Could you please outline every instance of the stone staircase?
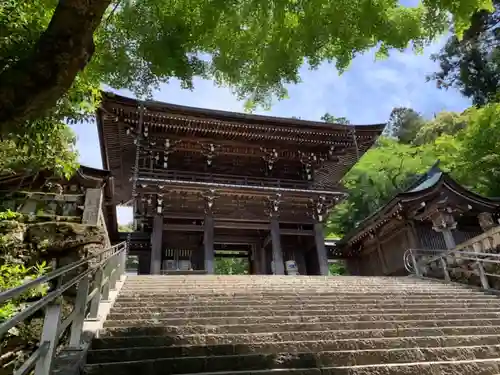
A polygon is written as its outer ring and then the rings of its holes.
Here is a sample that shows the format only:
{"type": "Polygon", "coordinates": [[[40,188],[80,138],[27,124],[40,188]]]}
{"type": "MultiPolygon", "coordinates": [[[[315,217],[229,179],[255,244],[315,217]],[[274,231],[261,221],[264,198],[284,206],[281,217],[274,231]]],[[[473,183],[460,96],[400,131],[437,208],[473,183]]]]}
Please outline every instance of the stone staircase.
{"type": "Polygon", "coordinates": [[[233,276],[132,276],[127,279],[98,338],[94,339],[87,358],[86,375],[162,375],[166,374],[243,375],[318,375],[322,374],[349,375],[373,374],[380,375],[412,374],[427,375],[481,375],[500,374],[500,299],[465,287],[409,277],[395,278],[383,277],[233,276]]]}

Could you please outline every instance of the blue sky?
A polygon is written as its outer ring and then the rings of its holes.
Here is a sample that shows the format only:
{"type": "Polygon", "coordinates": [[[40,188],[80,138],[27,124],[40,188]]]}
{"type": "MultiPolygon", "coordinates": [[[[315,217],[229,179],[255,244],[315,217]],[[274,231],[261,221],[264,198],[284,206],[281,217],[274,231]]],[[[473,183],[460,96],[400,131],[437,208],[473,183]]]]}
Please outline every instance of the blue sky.
{"type": "MultiPolygon", "coordinates": [[[[333,65],[325,64],[313,72],[305,67],[301,69],[302,83],[288,87],[289,99],[275,103],[270,111],[256,113],[287,117],[295,116],[310,120],[319,120],[324,113],[328,112],[338,117],[346,117],[354,124],[369,124],[386,122],[392,109],[399,106],[411,107],[428,118],[441,111],[461,111],[470,106],[470,101],[455,90],[438,90],[433,82],[426,82],[425,75],[436,71],[436,64],[429,59],[430,55],[438,51],[446,39],[443,38],[427,48],[422,55],[415,55],[413,51],[408,50],[402,53],[393,51],[388,59],[375,61],[374,52],[370,51],[354,60],[348,71],[339,76],[333,65]]],[[[211,81],[196,79],[194,91],[182,90],[177,80],[161,86],[154,94],[154,99],[177,104],[207,108],[234,111],[243,111],[243,102],[238,102],[229,89],[216,87],[211,81]]],[[[96,127],[95,124],[78,124],[73,127],[78,137],[77,146],[81,164],[101,168],[102,164],[96,127]]],[[[131,221],[131,212],[127,209],[118,209],[118,222],[125,223],[131,221]]],[[[127,91],[119,91],[123,94],[131,96],[127,91]]]]}

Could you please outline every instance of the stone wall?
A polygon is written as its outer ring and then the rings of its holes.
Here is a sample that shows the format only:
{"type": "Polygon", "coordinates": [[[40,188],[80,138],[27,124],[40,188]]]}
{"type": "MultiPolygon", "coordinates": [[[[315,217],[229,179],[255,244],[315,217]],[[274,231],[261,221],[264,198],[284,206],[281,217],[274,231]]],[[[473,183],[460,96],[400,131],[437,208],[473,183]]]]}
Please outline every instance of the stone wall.
{"type": "MultiPolygon", "coordinates": [[[[8,279],[10,271],[17,267],[23,267],[29,271],[45,263],[48,271],[83,259],[109,246],[110,242],[102,213],[102,195],[100,189],[87,189],[86,194],[63,194],[48,192],[18,192],[0,195],[0,212],[11,210],[0,219],[0,271],[0,281],[8,279]]],[[[12,329],[7,336],[2,339],[0,366],[0,375],[12,374],[14,368],[28,357],[36,347],[42,329],[43,313],[39,312],[26,321],[12,329]]],[[[18,311],[39,299],[55,285],[49,284],[16,301],[14,306],[18,311]]],[[[70,289],[63,295],[63,315],[68,316],[72,310],[76,287],[70,289]]],[[[0,308],[0,321],[8,319],[10,310],[0,308]]],[[[64,282],[76,276],[81,269],[65,278],[64,282]]],[[[37,273],[33,271],[30,277],[36,277],[37,273]]]]}

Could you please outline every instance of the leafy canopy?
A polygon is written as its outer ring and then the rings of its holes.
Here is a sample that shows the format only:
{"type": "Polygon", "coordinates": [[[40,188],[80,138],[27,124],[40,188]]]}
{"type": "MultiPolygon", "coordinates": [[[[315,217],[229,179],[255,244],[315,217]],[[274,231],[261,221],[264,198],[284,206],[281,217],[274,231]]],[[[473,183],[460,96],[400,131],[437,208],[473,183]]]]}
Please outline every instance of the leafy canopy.
{"type": "MultiPolygon", "coordinates": [[[[81,60],[81,72],[75,76],[71,89],[61,95],[56,105],[49,100],[36,99],[37,107],[10,109],[18,119],[30,119],[48,116],[52,121],[67,118],[78,120],[92,115],[98,101],[101,82],[117,89],[129,89],[139,96],[149,95],[160,84],[172,78],[179,78],[185,87],[192,88],[192,78],[196,76],[215,79],[215,83],[232,87],[239,98],[247,99],[248,109],[260,104],[269,105],[272,95],[282,98],[286,96],[285,84],[299,82],[299,69],[305,61],[313,69],[323,61],[333,62],[340,71],[346,69],[354,56],[376,46],[380,56],[386,55],[391,48],[404,49],[411,43],[418,50],[449,27],[449,12],[458,36],[467,28],[471,14],[480,9],[492,9],[491,0],[425,0],[416,7],[404,7],[394,0],[275,0],[271,1],[251,0],[133,0],[125,1],[99,0],[110,5],[105,15],[95,14],[101,23],[94,36],[95,50],[90,61],[81,60]]],[[[45,39],[39,39],[50,24],[56,32],[52,37],[57,38],[57,23],[71,21],[51,18],[63,5],[64,1],[48,0],[5,0],[0,6],[0,76],[8,78],[9,85],[28,81],[24,75],[34,73],[13,68],[20,62],[28,62],[35,57],[45,39]]],[[[27,122],[13,128],[2,125],[2,132],[8,130],[20,133],[32,128],[41,133],[39,123],[27,122]]],[[[71,0],[72,6],[83,13],[95,4],[86,0],[71,0]]],[[[47,97],[52,98],[54,91],[61,91],[55,78],[46,87],[47,97]]],[[[44,63],[77,56],[43,56],[44,63]]],[[[8,95],[0,98],[0,108],[11,104],[8,95]]],[[[76,11],[73,22],[80,22],[76,11]]],[[[73,35],[75,42],[81,36],[73,35]]]]}
{"type": "Polygon", "coordinates": [[[65,123],[55,123],[45,120],[34,121],[46,130],[43,133],[39,132],[24,135],[10,134],[4,137],[0,142],[0,176],[11,174],[17,172],[36,173],[44,170],[53,172],[58,177],[70,178],[78,167],[78,155],[75,149],[76,137],[72,130],[65,123]]]}
{"type": "Polygon", "coordinates": [[[500,89],[500,34],[499,30],[500,20],[500,0],[494,0],[494,12],[489,12],[482,10],[474,14],[471,20],[471,26],[465,31],[463,40],[452,34],[446,44],[438,54],[433,55],[433,60],[438,62],[440,67],[439,71],[429,76],[427,80],[434,80],[439,88],[445,88],[454,87],[459,89],[464,95],[472,99],[475,105],[483,105],[489,102],[497,100],[500,89]]]}

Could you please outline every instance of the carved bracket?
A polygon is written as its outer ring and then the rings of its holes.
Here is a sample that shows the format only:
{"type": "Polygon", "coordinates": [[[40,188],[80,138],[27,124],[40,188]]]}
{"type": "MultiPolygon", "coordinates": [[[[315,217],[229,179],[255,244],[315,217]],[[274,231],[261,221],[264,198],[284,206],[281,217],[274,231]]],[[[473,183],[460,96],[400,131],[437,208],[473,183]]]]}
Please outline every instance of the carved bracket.
{"type": "Polygon", "coordinates": [[[213,164],[213,160],[217,154],[218,151],[221,147],[222,146],[211,143],[208,143],[196,142],[201,146],[203,155],[206,157],[207,166],[211,166],[213,164]]]}
{"type": "Polygon", "coordinates": [[[215,189],[210,189],[202,194],[203,199],[204,197],[205,203],[205,214],[212,214],[213,212],[213,206],[215,202],[215,200],[218,196],[215,189]]]}
{"type": "Polygon", "coordinates": [[[492,214],[487,212],[483,212],[478,215],[478,219],[480,226],[484,232],[485,232],[492,228],[496,225],[492,214]]]}
{"type": "Polygon", "coordinates": [[[282,202],[282,194],[277,192],[274,196],[266,198],[269,199],[267,203],[268,207],[266,213],[271,217],[279,217],[280,211],[280,205],[282,202]]]}
{"type": "Polygon", "coordinates": [[[442,210],[437,210],[430,215],[431,220],[433,225],[433,231],[440,232],[444,230],[451,230],[456,229],[457,223],[454,217],[450,208],[442,210]]]}
{"type": "Polygon", "coordinates": [[[278,160],[279,156],[278,152],[275,148],[271,149],[267,149],[262,147],[260,149],[263,154],[262,159],[266,162],[267,168],[270,172],[274,167],[274,163],[278,160]]]}
{"type": "Polygon", "coordinates": [[[164,142],[163,162],[163,168],[167,169],[168,167],[168,159],[170,154],[175,151],[175,147],[182,141],[179,140],[173,141],[167,138],[164,142]]]}
{"type": "Polygon", "coordinates": [[[314,153],[306,153],[299,151],[299,157],[300,161],[303,165],[307,180],[312,180],[313,176],[313,169],[320,166],[325,160],[324,156],[319,156],[314,153]]]}
{"type": "Polygon", "coordinates": [[[163,211],[163,194],[157,194],[156,210],[157,214],[161,214],[163,211]]]}
{"type": "Polygon", "coordinates": [[[326,218],[328,213],[328,202],[325,196],[320,196],[315,200],[313,200],[313,205],[312,216],[315,220],[319,222],[323,222],[326,218]]]}

